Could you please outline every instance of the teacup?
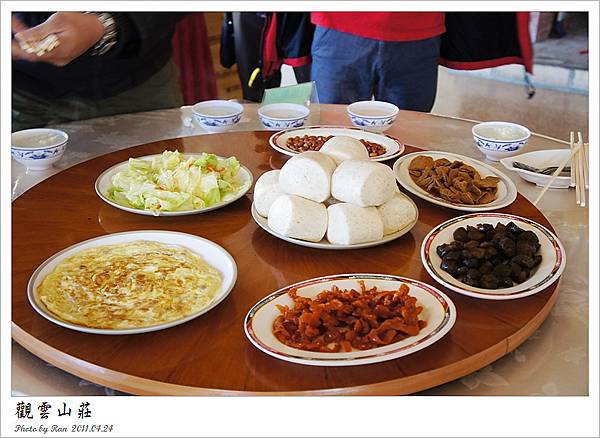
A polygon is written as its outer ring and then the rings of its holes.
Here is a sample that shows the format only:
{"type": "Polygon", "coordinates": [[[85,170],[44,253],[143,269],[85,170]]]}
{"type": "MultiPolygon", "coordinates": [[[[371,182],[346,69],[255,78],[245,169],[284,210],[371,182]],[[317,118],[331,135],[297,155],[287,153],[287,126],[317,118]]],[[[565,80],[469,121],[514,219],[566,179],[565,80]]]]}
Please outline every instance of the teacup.
{"type": "Polygon", "coordinates": [[[61,158],[64,153],[69,137],[65,132],[56,129],[40,128],[34,128],[15,132],[11,134],[11,156],[18,162],[24,165],[30,170],[43,170],[49,168],[61,158]]]}

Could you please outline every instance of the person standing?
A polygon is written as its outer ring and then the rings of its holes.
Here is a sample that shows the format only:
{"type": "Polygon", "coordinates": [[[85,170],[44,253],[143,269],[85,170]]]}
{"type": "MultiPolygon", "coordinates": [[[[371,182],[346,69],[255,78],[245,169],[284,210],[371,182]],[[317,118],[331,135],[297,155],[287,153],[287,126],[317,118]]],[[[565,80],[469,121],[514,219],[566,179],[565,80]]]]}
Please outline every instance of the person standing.
{"type": "Polygon", "coordinates": [[[310,81],[310,50],[314,26],[310,21],[310,13],[298,12],[225,12],[221,41],[220,59],[223,66],[230,69],[236,63],[244,100],[258,102],[262,100],[265,89],[279,87],[281,82],[281,65],[286,64],[292,66],[298,83],[310,81]]]}
{"type": "Polygon", "coordinates": [[[440,53],[440,35],[445,32],[444,12],[312,12],[311,19],[316,26],[312,47],[312,62],[311,79],[316,81],[320,103],[351,103],[357,101],[375,99],[390,102],[402,109],[429,112],[433,106],[437,90],[438,64],[440,53]]]}
{"type": "Polygon", "coordinates": [[[178,83],[178,71],[173,62],[171,41],[177,21],[185,15],[180,13],[64,12],[25,12],[12,14],[12,130],[17,130],[122,113],[145,111],[180,106],[182,99],[178,83]],[[58,39],[58,45],[46,52],[32,53],[26,49],[52,35],[58,39]]]}

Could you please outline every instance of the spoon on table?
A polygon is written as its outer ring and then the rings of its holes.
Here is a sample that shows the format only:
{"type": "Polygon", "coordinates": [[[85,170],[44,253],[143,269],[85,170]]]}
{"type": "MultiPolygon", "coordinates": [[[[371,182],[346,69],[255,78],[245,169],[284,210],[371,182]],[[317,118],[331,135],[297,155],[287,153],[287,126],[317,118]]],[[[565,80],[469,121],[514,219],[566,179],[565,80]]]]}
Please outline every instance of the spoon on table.
{"type": "MultiPolygon", "coordinates": [[[[516,168],[532,172],[546,175],[550,175],[554,173],[559,166],[553,166],[542,168],[538,168],[519,162],[515,161],[511,164],[516,168]]],[[[564,167],[560,174],[561,175],[566,174],[570,174],[570,167],[564,167]]]]}

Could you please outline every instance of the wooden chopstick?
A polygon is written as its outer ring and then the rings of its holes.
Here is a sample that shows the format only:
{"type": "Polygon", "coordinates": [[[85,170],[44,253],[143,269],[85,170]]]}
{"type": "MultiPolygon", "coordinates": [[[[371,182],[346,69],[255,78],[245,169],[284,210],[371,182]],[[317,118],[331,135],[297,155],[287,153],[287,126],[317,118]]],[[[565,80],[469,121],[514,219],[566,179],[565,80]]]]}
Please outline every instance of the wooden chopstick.
{"type": "MultiPolygon", "coordinates": [[[[541,192],[533,203],[534,205],[538,205],[537,204],[549,188],[554,181],[562,171],[571,158],[578,152],[581,145],[578,145],[571,149],[569,156],[563,160],[563,161],[552,175],[551,179],[548,182],[544,187],[541,192]]],[[[573,162],[572,165],[573,167],[573,162]]]]}
{"type": "Polygon", "coordinates": [[[583,140],[581,132],[578,132],[578,146],[580,146],[580,150],[577,154],[578,169],[578,181],[580,197],[579,198],[579,203],[581,207],[585,207],[586,203],[585,180],[585,174],[584,176],[585,168],[583,151],[584,147],[583,144],[583,140]]]}
{"type": "MultiPolygon", "coordinates": [[[[576,166],[575,168],[575,163],[571,162],[570,172],[570,176],[571,180],[570,185],[571,186],[575,187],[576,183],[575,178],[575,172],[576,166]]],[[[573,150],[574,146],[574,133],[572,130],[570,133],[570,150],[573,150]]]]}
{"type": "Polygon", "coordinates": [[[588,143],[584,143],[582,151],[583,151],[584,159],[584,167],[585,187],[587,189],[589,189],[589,145],[588,143]]]}
{"type": "MultiPolygon", "coordinates": [[[[575,185],[576,197],[576,201],[577,205],[580,205],[581,201],[580,200],[580,190],[581,190],[579,182],[578,157],[576,153],[574,153],[571,162],[572,170],[574,177],[575,185]]],[[[579,143],[576,144],[579,145],[579,143]]]]}

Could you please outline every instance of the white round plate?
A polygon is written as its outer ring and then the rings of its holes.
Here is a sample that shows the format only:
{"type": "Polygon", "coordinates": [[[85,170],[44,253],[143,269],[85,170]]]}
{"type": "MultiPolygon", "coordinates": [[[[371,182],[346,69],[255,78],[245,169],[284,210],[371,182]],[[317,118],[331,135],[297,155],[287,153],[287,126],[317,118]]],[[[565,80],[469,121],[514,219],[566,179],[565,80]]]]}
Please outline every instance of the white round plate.
{"type": "Polygon", "coordinates": [[[179,232],[147,230],[117,233],[98,237],[75,244],[55,254],[42,263],[34,272],[30,278],[27,288],[28,299],[33,308],[43,317],[54,323],[67,328],[86,333],[116,335],[124,335],[151,332],[168,328],[187,322],[207,312],[216,306],[227,297],[236,282],[237,274],[237,266],[231,255],[224,249],[215,243],[203,238],[189,234],[179,232]],[[130,242],[136,240],[144,240],[185,247],[201,257],[207,263],[221,272],[223,278],[220,290],[207,307],[197,312],[180,319],[152,326],[127,329],[99,329],[82,326],[62,320],[49,311],[44,304],[37,296],[37,288],[47,275],[51,273],[59,263],[81,251],[100,246],[130,242]]]}
{"type": "Polygon", "coordinates": [[[413,221],[397,232],[386,235],[380,240],[370,242],[366,242],[358,244],[344,245],[330,243],[325,236],[320,242],[314,242],[302,240],[281,235],[270,229],[267,218],[260,216],[253,203],[251,209],[252,217],[259,226],[269,233],[276,237],[291,243],[312,248],[334,250],[348,250],[372,247],[384,244],[396,239],[409,232],[416,224],[418,220],[418,208],[410,198],[405,196],[411,203],[415,209],[416,213],[416,217],[413,221]]]}
{"type": "Polygon", "coordinates": [[[563,245],[556,236],[543,226],[529,219],[513,215],[498,213],[475,213],[451,219],[437,226],[424,238],[421,248],[421,260],[426,270],[437,282],[454,291],[472,297],[493,300],[507,300],[525,297],[535,294],[545,289],[558,280],[566,265],[566,255],[563,245]],[[532,276],[524,282],[509,288],[497,289],[487,289],[474,287],[461,282],[440,268],[441,260],[436,251],[436,246],[453,241],[453,233],[458,227],[475,226],[481,223],[488,223],[494,226],[498,223],[506,224],[512,221],[522,229],[533,231],[537,236],[541,246],[538,254],[542,256],[542,261],[532,276]]]}
{"type": "MultiPolygon", "coordinates": [[[[552,175],[545,175],[518,168],[513,166],[513,162],[520,162],[535,167],[541,168],[553,166],[559,166],[570,154],[570,150],[566,149],[556,149],[554,150],[543,150],[530,152],[506,158],[500,159],[500,163],[508,170],[516,172],[519,176],[525,180],[533,183],[540,187],[544,187],[552,178],[552,175]]],[[[557,176],[549,187],[551,188],[568,188],[572,186],[570,176],[557,176]]],[[[567,164],[570,165],[570,160],[567,164]]]]}
{"type": "Polygon", "coordinates": [[[307,365],[322,366],[348,366],[377,363],[405,356],[425,348],[437,341],[450,331],[456,320],[456,309],[451,300],[438,289],[419,281],[402,277],[377,274],[340,274],[308,280],[285,287],[265,297],[251,308],[244,320],[244,329],[247,337],[258,349],[272,356],[285,361],[307,365]],[[297,288],[298,295],[312,298],[335,285],[342,289],[361,289],[358,280],[363,280],[367,289],[376,286],[381,290],[397,290],[403,282],[409,286],[411,295],[417,298],[417,304],[423,307],[421,318],[427,321],[427,325],[416,335],[386,346],[365,350],[354,350],[350,352],[331,353],[307,351],[290,347],[280,342],[272,333],[273,322],[279,314],[278,305],[293,306],[293,302],[287,294],[290,288],[297,288]]]}
{"type": "Polygon", "coordinates": [[[400,185],[410,192],[423,199],[438,205],[457,210],[464,211],[474,212],[494,210],[508,206],[517,198],[517,190],[515,185],[510,178],[503,173],[484,163],[468,157],[456,154],[444,152],[423,151],[408,154],[398,159],[394,164],[393,168],[396,178],[400,185]],[[451,161],[456,160],[462,161],[476,169],[482,177],[493,176],[500,178],[496,198],[493,202],[481,205],[473,205],[453,203],[442,198],[432,195],[420,187],[415,183],[410,175],[408,170],[410,162],[417,156],[428,156],[434,159],[446,158],[451,161]]]}
{"type": "MultiPolygon", "coordinates": [[[[96,193],[102,200],[116,208],[132,213],[151,216],[181,216],[202,213],[214,210],[223,207],[236,201],[246,194],[252,185],[253,181],[253,176],[249,169],[240,164],[240,168],[237,176],[240,183],[243,184],[239,192],[230,199],[201,209],[176,211],[172,212],[167,211],[155,213],[149,210],[138,209],[119,204],[112,200],[108,196],[108,190],[112,185],[112,179],[115,174],[126,169],[128,165],[128,160],[110,167],[106,170],[96,179],[95,186],[96,193]]],[[[155,154],[153,155],[139,157],[139,159],[146,160],[150,160],[162,154],[155,154]]],[[[186,157],[200,156],[200,154],[182,154],[186,157]]],[[[224,157],[217,157],[224,160],[224,157]]]]}
{"type": "Polygon", "coordinates": [[[277,132],[270,137],[269,142],[272,148],[288,156],[293,156],[299,153],[290,149],[286,145],[288,138],[297,136],[301,137],[305,135],[314,136],[347,136],[380,144],[386,149],[386,153],[377,157],[371,158],[372,161],[386,161],[400,156],[404,151],[405,147],[399,140],[389,135],[371,132],[359,128],[332,126],[315,126],[311,127],[295,128],[277,132]]]}

